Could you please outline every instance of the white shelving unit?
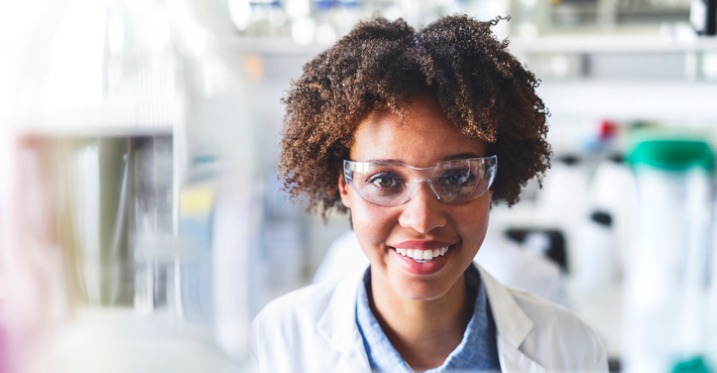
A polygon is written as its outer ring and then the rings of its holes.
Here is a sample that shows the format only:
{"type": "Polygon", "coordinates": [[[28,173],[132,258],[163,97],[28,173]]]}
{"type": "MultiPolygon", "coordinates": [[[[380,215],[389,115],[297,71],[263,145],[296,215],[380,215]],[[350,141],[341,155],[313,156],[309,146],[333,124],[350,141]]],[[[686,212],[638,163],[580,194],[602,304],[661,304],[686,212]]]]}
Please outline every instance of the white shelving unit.
{"type": "Polygon", "coordinates": [[[156,100],[151,104],[158,108],[150,112],[138,110],[135,100],[96,105],[81,106],[58,110],[47,110],[25,115],[13,123],[17,132],[43,135],[70,136],[143,136],[172,134],[181,116],[177,102],[166,100],[156,100]]]}
{"type": "Polygon", "coordinates": [[[700,122],[711,122],[717,125],[717,106],[714,101],[717,96],[717,83],[698,81],[650,81],[640,82],[618,81],[592,81],[571,80],[567,81],[547,81],[539,87],[539,92],[556,120],[565,117],[589,117],[599,118],[606,117],[627,120],[649,120],[673,122],[677,124],[686,124],[700,122]]]}
{"type": "Polygon", "coordinates": [[[676,38],[640,35],[581,35],[577,36],[571,35],[553,35],[530,39],[526,38],[511,38],[510,49],[519,54],[551,54],[555,53],[568,54],[589,54],[612,53],[643,54],[651,55],[665,53],[684,53],[699,52],[706,53],[710,52],[717,53],[717,38],[705,37],[695,37],[680,39],[676,38]]]}
{"type": "Polygon", "coordinates": [[[560,121],[566,118],[609,118],[627,120],[649,120],[669,122],[680,125],[694,123],[717,124],[717,106],[713,103],[717,93],[717,38],[666,38],[655,36],[612,36],[550,36],[533,39],[516,39],[511,41],[510,48],[542,81],[539,91],[553,115],[553,120],[560,121]]]}

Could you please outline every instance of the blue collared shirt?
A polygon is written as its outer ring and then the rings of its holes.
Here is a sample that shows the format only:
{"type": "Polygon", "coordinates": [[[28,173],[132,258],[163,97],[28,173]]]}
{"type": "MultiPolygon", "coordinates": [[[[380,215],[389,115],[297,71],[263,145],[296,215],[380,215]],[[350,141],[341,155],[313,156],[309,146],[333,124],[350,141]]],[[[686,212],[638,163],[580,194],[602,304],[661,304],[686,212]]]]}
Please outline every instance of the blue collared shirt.
{"type": "MultiPolygon", "coordinates": [[[[497,349],[496,334],[496,329],[487,297],[485,287],[480,279],[480,275],[476,267],[472,265],[466,270],[464,277],[469,291],[476,294],[473,313],[465,331],[461,342],[449,355],[441,366],[427,371],[431,373],[446,372],[500,372],[500,367],[497,349]]],[[[357,297],[356,321],[361,334],[371,368],[375,372],[413,372],[389,341],[370,308],[366,287],[370,285],[370,271],[367,269],[364,279],[365,286],[360,286],[357,297]]]]}

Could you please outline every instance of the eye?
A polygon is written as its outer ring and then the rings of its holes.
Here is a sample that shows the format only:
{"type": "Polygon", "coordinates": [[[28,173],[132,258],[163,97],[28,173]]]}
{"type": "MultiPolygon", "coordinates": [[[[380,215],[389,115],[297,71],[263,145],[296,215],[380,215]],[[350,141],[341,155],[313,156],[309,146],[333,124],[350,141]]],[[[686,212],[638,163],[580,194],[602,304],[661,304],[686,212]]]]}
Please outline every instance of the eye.
{"type": "Polygon", "coordinates": [[[439,185],[447,187],[458,186],[462,186],[471,182],[475,177],[473,174],[462,169],[451,169],[453,170],[448,170],[439,176],[438,181],[439,185]]]}
{"type": "Polygon", "coordinates": [[[367,182],[379,188],[384,189],[393,189],[398,188],[402,186],[402,180],[396,175],[388,173],[381,173],[370,177],[367,182]]]}

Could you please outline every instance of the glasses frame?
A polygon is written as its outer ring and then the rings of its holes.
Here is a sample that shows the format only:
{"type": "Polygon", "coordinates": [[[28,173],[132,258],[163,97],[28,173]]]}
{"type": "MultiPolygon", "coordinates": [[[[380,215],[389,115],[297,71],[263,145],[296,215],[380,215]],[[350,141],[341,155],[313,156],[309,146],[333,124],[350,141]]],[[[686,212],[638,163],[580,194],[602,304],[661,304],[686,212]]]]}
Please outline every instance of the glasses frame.
{"type": "Polygon", "coordinates": [[[412,199],[417,193],[421,183],[426,183],[437,201],[445,204],[454,205],[463,204],[477,199],[491,189],[497,173],[497,164],[498,162],[496,154],[492,156],[456,159],[441,161],[429,167],[415,167],[401,162],[385,161],[359,161],[343,160],[343,174],[345,182],[363,199],[367,202],[382,206],[391,207],[403,205],[412,199]],[[480,162],[482,167],[487,168],[488,180],[485,189],[479,193],[472,193],[469,198],[460,200],[456,202],[449,202],[444,200],[439,192],[433,184],[433,173],[439,167],[451,162],[462,162],[460,161],[480,162]],[[353,183],[353,172],[366,173],[376,165],[387,165],[404,167],[415,172],[422,174],[421,178],[413,178],[405,184],[409,187],[402,195],[400,202],[394,203],[383,203],[364,195],[358,187],[353,183]]]}

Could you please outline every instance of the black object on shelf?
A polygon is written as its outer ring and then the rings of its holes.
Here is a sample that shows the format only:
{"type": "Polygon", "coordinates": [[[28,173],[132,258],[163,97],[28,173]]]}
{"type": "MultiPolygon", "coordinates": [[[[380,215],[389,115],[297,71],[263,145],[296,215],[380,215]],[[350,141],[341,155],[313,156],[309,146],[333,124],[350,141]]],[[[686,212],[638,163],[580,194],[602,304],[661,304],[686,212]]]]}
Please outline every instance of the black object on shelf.
{"type": "Polygon", "coordinates": [[[533,228],[520,228],[510,228],[505,231],[506,236],[510,239],[520,244],[523,244],[528,236],[536,233],[545,235],[548,238],[549,244],[544,253],[546,257],[557,264],[563,272],[569,272],[566,245],[566,240],[562,231],[557,229],[533,228]]]}
{"type": "Polygon", "coordinates": [[[710,36],[715,36],[717,33],[717,0],[698,0],[692,2],[690,13],[690,21],[695,30],[699,35],[710,36]]]}

